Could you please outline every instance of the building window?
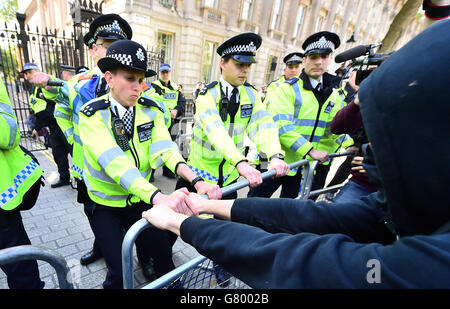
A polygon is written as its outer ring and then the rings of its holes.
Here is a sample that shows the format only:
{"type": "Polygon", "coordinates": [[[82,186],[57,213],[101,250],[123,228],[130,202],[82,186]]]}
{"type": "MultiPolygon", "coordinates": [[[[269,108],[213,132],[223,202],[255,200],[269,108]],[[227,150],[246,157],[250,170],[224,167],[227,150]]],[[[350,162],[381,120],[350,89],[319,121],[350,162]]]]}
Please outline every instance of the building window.
{"type": "Polygon", "coordinates": [[[282,5],[282,0],[275,0],[273,8],[273,12],[272,16],[271,25],[270,29],[276,30],[279,29],[281,17],[282,5]]]}
{"type": "Polygon", "coordinates": [[[209,41],[206,41],[204,45],[202,64],[202,81],[209,83],[214,79],[213,75],[214,61],[214,57],[215,51],[217,47],[217,44],[209,41]]]}
{"type": "Polygon", "coordinates": [[[315,27],[315,32],[319,32],[321,28],[323,20],[323,19],[320,15],[318,18],[317,16],[315,27]]]}
{"type": "Polygon", "coordinates": [[[249,20],[251,20],[253,8],[254,1],[252,0],[244,0],[242,12],[242,19],[249,20]]]}
{"type": "Polygon", "coordinates": [[[219,0],[205,0],[205,7],[207,7],[217,9],[219,8],[219,0]]]}
{"type": "Polygon", "coordinates": [[[331,32],[337,33],[339,28],[339,24],[337,23],[333,23],[331,28],[331,32]]]}
{"type": "Polygon", "coordinates": [[[278,61],[277,57],[273,56],[269,56],[266,70],[265,79],[265,83],[267,84],[274,80],[276,68],[277,66],[277,61],[278,61]]]}
{"type": "Polygon", "coordinates": [[[163,50],[164,52],[164,62],[167,63],[171,64],[173,47],[173,34],[169,34],[160,32],[158,32],[158,41],[157,46],[158,50],[163,50]]]}
{"type": "Polygon", "coordinates": [[[304,17],[305,7],[301,5],[298,9],[296,22],[294,32],[293,37],[299,37],[299,36],[301,32],[301,28],[303,21],[304,17]]]}

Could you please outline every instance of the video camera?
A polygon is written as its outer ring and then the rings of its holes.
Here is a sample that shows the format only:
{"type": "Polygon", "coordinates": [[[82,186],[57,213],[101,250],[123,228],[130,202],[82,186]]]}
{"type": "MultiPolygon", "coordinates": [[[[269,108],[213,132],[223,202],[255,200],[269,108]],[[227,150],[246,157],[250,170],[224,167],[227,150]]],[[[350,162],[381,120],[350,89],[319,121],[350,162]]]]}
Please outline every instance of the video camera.
{"type": "Polygon", "coordinates": [[[378,66],[385,60],[391,56],[393,52],[383,53],[375,53],[375,48],[381,46],[381,43],[376,44],[360,45],[343,52],[339,54],[335,57],[335,62],[338,63],[344,62],[352,59],[351,68],[357,71],[355,83],[358,85],[375,69],[371,66],[378,66]],[[355,59],[362,56],[366,56],[363,58],[355,59]]]}

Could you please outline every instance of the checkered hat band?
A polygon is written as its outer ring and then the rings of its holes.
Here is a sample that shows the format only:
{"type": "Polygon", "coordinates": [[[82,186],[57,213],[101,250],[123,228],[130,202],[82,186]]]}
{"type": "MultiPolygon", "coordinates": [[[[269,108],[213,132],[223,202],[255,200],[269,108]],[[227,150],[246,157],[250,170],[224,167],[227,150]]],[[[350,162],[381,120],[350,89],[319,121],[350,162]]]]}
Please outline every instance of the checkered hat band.
{"type": "Polygon", "coordinates": [[[334,46],[333,42],[327,40],[325,41],[316,41],[310,44],[306,47],[305,52],[316,49],[329,49],[334,50],[335,46],[334,46]]]}
{"type": "Polygon", "coordinates": [[[232,46],[226,49],[222,52],[221,57],[222,57],[229,54],[237,54],[245,52],[250,53],[256,53],[256,46],[252,44],[249,44],[245,45],[238,45],[232,46]]]}
{"type": "Polygon", "coordinates": [[[132,56],[128,54],[110,54],[106,56],[106,57],[115,59],[121,63],[126,66],[132,66],[133,62],[132,60],[132,56]]]}
{"type": "Polygon", "coordinates": [[[94,38],[98,38],[97,37],[100,32],[107,31],[107,32],[112,34],[116,34],[123,37],[123,38],[128,39],[127,35],[126,34],[121,28],[116,26],[117,25],[110,24],[109,25],[105,25],[98,27],[93,36],[94,38]]]}

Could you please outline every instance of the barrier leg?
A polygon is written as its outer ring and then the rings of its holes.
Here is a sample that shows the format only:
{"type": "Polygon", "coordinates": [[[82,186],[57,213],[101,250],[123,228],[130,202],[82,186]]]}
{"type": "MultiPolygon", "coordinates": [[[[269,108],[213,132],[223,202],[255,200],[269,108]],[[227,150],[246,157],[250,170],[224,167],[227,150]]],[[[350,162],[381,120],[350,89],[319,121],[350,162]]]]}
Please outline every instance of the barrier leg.
{"type": "Polygon", "coordinates": [[[61,289],[73,289],[73,284],[71,283],[69,278],[70,270],[64,258],[58,253],[52,250],[47,248],[30,245],[24,245],[4,249],[0,250],[0,265],[8,264],[14,262],[26,260],[42,260],[50,264],[56,271],[57,276],[59,285],[61,289]]]}

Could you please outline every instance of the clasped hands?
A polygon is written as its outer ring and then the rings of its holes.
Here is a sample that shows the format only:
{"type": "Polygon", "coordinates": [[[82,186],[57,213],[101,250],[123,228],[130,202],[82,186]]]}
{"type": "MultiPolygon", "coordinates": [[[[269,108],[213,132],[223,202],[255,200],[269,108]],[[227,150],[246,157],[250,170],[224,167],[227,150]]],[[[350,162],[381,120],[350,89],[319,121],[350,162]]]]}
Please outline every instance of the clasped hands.
{"type": "Polygon", "coordinates": [[[165,230],[169,230],[179,235],[179,228],[182,222],[183,221],[190,216],[197,216],[201,213],[206,212],[208,200],[198,194],[190,192],[185,188],[182,188],[175,191],[170,195],[166,195],[159,193],[154,197],[154,206],[149,210],[142,213],[142,217],[149,221],[150,224],[159,229],[165,230]]]}

